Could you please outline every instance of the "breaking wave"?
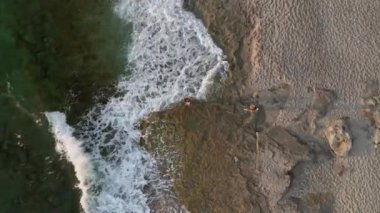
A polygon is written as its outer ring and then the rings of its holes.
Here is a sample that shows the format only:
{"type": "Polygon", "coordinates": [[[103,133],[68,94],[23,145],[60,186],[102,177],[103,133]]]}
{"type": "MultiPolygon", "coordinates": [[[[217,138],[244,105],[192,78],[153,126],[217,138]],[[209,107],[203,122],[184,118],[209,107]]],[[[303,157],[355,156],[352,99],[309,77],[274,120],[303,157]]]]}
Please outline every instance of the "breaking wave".
{"type": "Polygon", "coordinates": [[[216,75],[223,74],[226,70],[228,65],[222,52],[213,42],[202,23],[190,13],[182,9],[182,0],[120,0],[115,6],[115,12],[124,20],[133,24],[134,29],[132,37],[133,41],[126,56],[128,63],[126,70],[129,75],[121,76],[117,86],[117,96],[110,98],[107,104],[95,107],[87,114],[83,116],[80,122],[72,128],[66,124],[64,115],[58,112],[46,113],[48,119],[57,140],[59,150],[64,150],[67,157],[74,165],[79,182],[78,186],[83,192],[81,203],[85,212],[108,212],[112,213],[127,212],[150,212],[149,204],[153,199],[143,190],[149,183],[158,188],[165,186],[158,177],[154,160],[137,145],[141,135],[138,126],[140,120],[152,112],[161,110],[173,103],[181,101],[184,97],[205,98],[207,94],[207,90],[212,83],[216,75]]]}

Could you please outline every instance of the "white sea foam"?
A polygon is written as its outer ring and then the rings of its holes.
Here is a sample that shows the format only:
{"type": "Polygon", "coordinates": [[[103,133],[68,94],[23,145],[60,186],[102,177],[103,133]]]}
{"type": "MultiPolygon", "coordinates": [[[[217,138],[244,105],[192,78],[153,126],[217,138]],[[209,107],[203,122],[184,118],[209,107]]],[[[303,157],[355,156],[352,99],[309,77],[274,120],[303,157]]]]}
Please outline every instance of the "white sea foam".
{"type": "Polygon", "coordinates": [[[88,157],[84,153],[80,142],[72,136],[74,129],[66,124],[66,117],[63,113],[55,112],[50,112],[48,113],[44,113],[51,125],[51,131],[54,135],[56,140],[56,151],[66,156],[68,160],[74,164],[75,174],[79,181],[78,187],[82,190],[81,205],[85,211],[88,209],[87,204],[87,198],[88,184],[85,184],[91,175],[91,164],[88,157]]]}
{"type": "MultiPolygon", "coordinates": [[[[87,212],[108,212],[112,213],[127,212],[150,212],[149,204],[152,200],[143,189],[148,185],[159,190],[164,187],[156,174],[155,162],[148,154],[142,151],[136,142],[140,137],[138,123],[140,119],[152,112],[160,110],[186,97],[205,98],[208,88],[213,81],[215,75],[224,73],[228,67],[222,52],[212,41],[202,23],[191,14],[182,9],[182,0],[120,0],[115,7],[116,13],[127,22],[134,23],[133,41],[126,57],[128,64],[127,69],[130,76],[122,76],[117,86],[119,96],[110,98],[106,105],[97,107],[90,111],[75,128],[76,141],[87,153],[91,162],[91,175],[84,176],[90,188],[83,187],[82,191],[89,191],[86,200],[87,212]]],[[[67,137],[68,141],[60,140],[66,149],[71,149],[72,137],[67,137]]],[[[77,170],[81,169],[75,160],[69,158],[77,170]]]]}

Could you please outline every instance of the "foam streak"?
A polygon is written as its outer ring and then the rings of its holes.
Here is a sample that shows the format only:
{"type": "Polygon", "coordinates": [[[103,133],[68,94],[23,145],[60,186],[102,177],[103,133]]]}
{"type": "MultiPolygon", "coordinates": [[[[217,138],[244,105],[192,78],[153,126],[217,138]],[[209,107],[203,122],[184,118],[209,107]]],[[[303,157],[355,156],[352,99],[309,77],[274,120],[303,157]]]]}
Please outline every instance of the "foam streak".
{"type": "MultiPolygon", "coordinates": [[[[130,76],[122,76],[117,86],[120,96],[111,98],[106,105],[97,107],[90,111],[75,128],[76,140],[88,154],[92,165],[91,176],[87,181],[90,187],[86,198],[87,212],[110,212],[114,213],[129,212],[150,212],[149,205],[151,199],[144,193],[144,189],[148,184],[158,190],[166,185],[158,177],[154,160],[138,146],[137,142],[140,137],[140,132],[137,127],[140,120],[152,112],[161,110],[176,102],[180,101],[185,97],[205,98],[208,88],[217,74],[225,71],[227,67],[222,51],[213,43],[202,23],[191,14],[182,9],[182,1],[176,0],[120,0],[115,8],[115,12],[123,19],[128,22],[132,22],[134,27],[133,42],[126,56],[128,63],[127,69],[130,76]]],[[[66,142],[62,139],[64,148],[70,149],[70,140],[66,142]]],[[[81,170],[75,161],[71,159],[76,169],[81,170]]]]}

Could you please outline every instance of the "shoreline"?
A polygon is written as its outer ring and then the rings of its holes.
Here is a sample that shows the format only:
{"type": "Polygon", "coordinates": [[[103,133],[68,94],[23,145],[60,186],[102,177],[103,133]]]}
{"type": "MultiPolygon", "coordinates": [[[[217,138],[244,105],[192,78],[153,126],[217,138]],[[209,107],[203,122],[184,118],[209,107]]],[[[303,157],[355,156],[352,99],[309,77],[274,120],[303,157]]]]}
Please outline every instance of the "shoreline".
{"type": "MultiPolygon", "coordinates": [[[[331,34],[342,34],[349,38],[353,35],[341,30],[348,26],[345,22],[326,30],[323,38],[315,40],[313,36],[321,35],[318,11],[329,10],[324,3],[317,5],[298,2],[271,4],[263,4],[260,0],[249,2],[227,2],[187,0],[184,6],[202,20],[212,37],[225,53],[230,64],[230,79],[222,90],[223,94],[217,94],[218,98],[209,101],[197,103],[188,108],[179,105],[164,112],[152,115],[148,120],[154,129],[157,122],[162,122],[163,128],[175,128],[177,132],[159,132],[167,141],[163,146],[184,156],[179,158],[178,174],[171,174],[177,178],[174,182],[174,188],[180,199],[191,211],[237,209],[244,211],[255,209],[253,204],[259,200],[267,205],[257,207],[260,211],[287,212],[347,209],[343,202],[352,202],[352,206],[360,206],[365,209],[378,209],[374,203],[367,205],[360,202],[353,202],[338,193],[340,188],[347,190],[350,178],[355,179],[361,175],[357,172],[352,172],[358,164],[363,166],[362,173],[367,171],[379,172],[372,164],[365,164],[364,159],[374,161],[372,143],[377,144],[374,124],[360,114],[362,106],[371,120],[380,120],[376,116],[378,103],[379,85],[375,83],[367,85],[366,91],[362,87],[367,83],[351,78],[353,85],[360,84],[360,89],[356,90],[351,86],[345,87],[344,81],[339,81],[341,73],[351,75],[352,70],[337,67],[337,65],[356,63],[361,64],[361,57],[355,58],[356,51],[343,53],[346,58],[336,58],[336,62],[327,60],[323,48],[327,50],[331,57],[335,57],[333,48],[351,48],[331,34]],[[338,133],[328,130],[338,122],[351,144],[346,148],[329,146],[329,140],[334,140],[338,133]],[[265,136],[261,139],[269,145],[258,151],[254,148],[235,147],[232,155],[229,145],[236,143],[242,145],[248,142],[240,138],[244,138],[254,145],[258,139],[255,134],[257,130],[265,136]],[[262,110],[256,116],[245,118],[241,109],[248,103],[259,103],[262,110]],[[258,164],[272,169],[254,172],[257,165],[252,165],[258,155],[264,160],[258,164]],[[287,156],[292,146],[302,146],[299,157],[287,156]],[[253,129],[248,131],[248,136],[244,133],[252,119],[260,120],[261,128],[257,129],[257,120],[253,129]],[[243,176],[234,176],[235,183],[229,182],[229,174],[242,172],[243,176]],[[312,74],[309,79],[301,72],[306,66],[312,74]],[[277,178],[268,187],[266,178],[271,179],[272,175],[277,178]],[[324,181],[331,185],[331,190],[320,185],[324,181]],[[355,92],[348,102],[347,96],[353,88],[355,92]],[[364,97],[364,106],[359,105],[359,96],[364,97]],[[328,78],[329,73],[337,83],[333,85],[328,78]],[[356,107],[346,109],[342,107],[342,103],[356,107]],[[230,126],[226,128],[220,122],[224,119],[230,126]],[[261,194],[265,197],[247,198],[249,194],[253,196],[261,194]],[[283,155],[281,159],[273,160],[273,156],[283,155]],[[346,178],[348,183],[339,183],[342,178],[346,178]],[[240,161],[244,161],[245,167],[238,166],[240,161]],[[272,135],[282,135],[273,141],[272,135]],[[210,137],[209,131],[219,133],[210,137]],[[328,71],[333,66],[339,71],[328,71]],[[356,103],[349,102],[353,98],[357,98],[356,103]],[[292,66],[300,70],[290,71],[292,66]],[[222,179],[225,183],[217,183],[218,179],[222,179]],[[228,150],[217,149],[218,145],[228,150]],[[318,46],[318,42],[322,42],[325,46],[318,46]],[[353,57],[353,61],[347,61],[348,57],[353,57]],[[215,175],[214,182],[208,180],[215,175]],[[241,158],[251,159],[248,163],[241,158]],[[249,179],[241,182],[240,177],[249,179]],[[305,50],[307,54],[297,54],[305,50]],[[315,12],[302,13],[303,10],[315,12]],[[319,81],[328,81],[324,85],[319,81]],[[174,136],[182,138],[174,140],[174,136]],[[254,188],[255,184],[262,188],[254,188]],[[285,174],[276,177],[278,173],[285,174]],[[224,166],[218,167],[221,162],[224,166]],[[270,164],[274,161],[276,166],[270,164]]],[[[377,79],[374,66],[365,68],[359,79],[377,79]]],[[[333,6],[336,10],[329,15],[332,20],[340,21],[339,12],[342,8],[342,3],[336,2],[333,6]]],[[[359,30],[364,26],[359,23],[372,23],[373,19],[362,19],[352,26],[359,30]]],[[[155,144],[159,140],[152,135],[150,152],[156,152],[155,144]]],[[[359,5],[345,5],[354,7],[354,17],[363,8],[359,5]]],[[[369,193],[360,193],[367,197],[377,196],[375,191],[368,189],[369,193]]],[[[364,52],[373,52],[373,47],[366,49],[364,47],[357,47],[364,52]]],[[[360,189],[352,186],[350,193],[357,193],[360,189]]],[[[363,178],[365,183],[373,181],[369,176],[363,178]]],[[[376,58],[372,55],[370,64],[376,64],[376,58]]]]}
{"type": "MultiPolygon", "coordinates": [[[[247,76],[251,75],[249,70],[257,70],[261,60],[260,56],[261,48],[260,20],[254,12],[256,5],[246,2],[228,2],[226,6],[221,2],[189,0],[184,0],[184,8],[195,15],[204,24],[214,41],[223,51],[226,56],[229,63],[229,71],[227,81],[223,83],[223,93],[221,101],[235,101],[241,98],[245,98],[249,96],[253,96],[254,91],[249,91],[250,85],[247,81],[247,76]],[[241,14],[235,13],[235,10],[241,10],[241,14]]],[[[218,95],[216,92],[214,95],[218,95]]]]}
{"type": "MultiPolygon", "coordinates": [[[[217,98],[212,97],[204,102],[193,100],[191,106],[187,107],[180,103],[170,109],[152,114],[142,124],[143,135],[148,137],[141,141],[143,147],[157,159],[163,176],[173,181],[173,189],[180,203],[184,205],[191,212],[222,212],[227,210],[244,212],[259,211],[263,212],[294,211],[298,207],[290,200],[282,200],[283,194],[287,191],[291,181],[290,176],[291,170],[300,162],[311,158],[308,147],[288,130],[281,127],[275,127],[275,121],[282,108],[286,104],[289,88],[286,84],[260,91],[247,91],[247,85],[242,74],[247,69],[254,67],[251,63],[240,58],[242,54],[254,53],[253,61],[260,60],[259,50],[241,47],[241,43],[248,43],[247,38],[241,36],[241,42],[230,44],[228,40],[237,36],[221,34],[216,39],[214,33],[213,40],[227,39],[216,43],[225,42],[222,47],[230,64],[230,76],[226,84],[215,84],[216,89],[211,90],[211,94],[216,94],[217,98]],[[255,114],[246,113],[243,109],[250,103],[259,103],[259,111],[255,114]],[[267,161],[274,153],[278,156],[275,160],[267,161]],[[288,139],[284,141],[278,140],[282,137],[288,139]],[[223,91],[223,94],[214,91],[223,91]]],[[[254,46],[260,48],[258,31],[260,27],[253,27],[254,33],[246,33],[251,39],[253,35],[258,36],[258,42],[249,42],[254,46]]],[[[202,20],[209,29],[211,22],[216,21],[211,18],[202,20]]],[[[229,8],[232,12],[239,4],[230,3],[235,7],[229,8]]],[[[217,11],[210,10],[216,13],[224,15],[223,11],[217,11]]],[[[202,17],[198,10],[197,18],[202,17]]]]}
{"type": "MultiPolygon", "coordinates": [[[[380,26],[377,21],[380,4],[370,0],[365,0],[359,4],[352,2],[345,4],[323,0],[317,3],[292,0],[266,2],[262,0],[246,1],[184,0],[184,8],[202,20],[212,38],[224,52],[230,65],[226,82],[216,81],[210,89],[207,101],[190,99],[191,104],[187,106],[180,103],[172,105],[166,110],[153,113],[140,123],[141,147],[152,155],[157,162],[163,179],[155,176],[150,180],[142,174],[136,191],[148,198],[146,203],[152,211],[231,212],[260,212],[347,211],[358,209],[368,212],[380,211],[377,201],[380,194],[376,181],[380,173],[377,147],[380,143],[380,83],[378,45],[380,41],[380,26]],[[254,111],[245,110],[252,104],[258,108],[254,111]]],[[[131,27],[112,14],[111,3],[75,2],[55,2],[40,0],[36,3],[0,3],[0,12],[11,4],[13,13],[6,27],[0,26],[0,37],[6,42],[0,43],[7,51],[4,67],[12,67],[0,75],[0,101],[2,108],[0,126],[0,177],[5,177],[1,184],[5,189],[5,204],[0,204],[0,209],[72,212],[81,212],[78,201],[80,196],[72,165],[54,151],[54,142],[40,111],[61,110],[68,114],[68,124],[77,123],[82,114],[97,103],[106,104],[110,95],[115,93],[114,85],[125,64],[123,44],[130,41],[131,27]]],[[[128,133],[139,135],[134,124],[123,130],[129,117],[123,117],[127,105],[131,109],[140,104],[149,108],[142,93],[140,100],[116,97],[118,106],[111,107],[110,115],[119,126],[113,128],[123,136],[120,141],[128,140],[128,133]]],[[[98,159],[109,157],[117,147],[112,144],[102,147],[109,139],[92,142],[92,135],[104,136],[97,129],[99,120],[89,125],[88,137],[89,147],[100,144],[101,154],[98,159]]],[[[137,170],[141,169],[136,162],[150,165],[150,161],[138,156],[132,164],[123,152],[120,158],[137,170]]],[[[119,186],[125,187],[124,173],[118,178],[104,179],[106,184],[120,181],[119,186]]],[[[170,29],[169,25],[161,27],[157,21],[152,38],[162,29],[170,29]]],[[[115,191],[117,197],[129,196],[128,189],[115,191]]],[[[107,125],[111,118],[104,115],[104,131],[109,131],[107,125]]],[[[206,51],[199,62],[211,60],[206,51]]],[[[142,40],[140,50],[148,46],[142,40]]],[[[105,173],[116,166],[105,167],[105,173]]],[[[147,22],[158,20],[153,15],[147,22]]],[[[134,88],[124,84],[126,91],[134,88]]],[[[135,174],[126,180],[136,180],[135,174]]],[[[123,172],[119,170],[113,173],[118,175],[123,172]]],[[[163,61],[160,67],[168,64],[163,61]]]]}

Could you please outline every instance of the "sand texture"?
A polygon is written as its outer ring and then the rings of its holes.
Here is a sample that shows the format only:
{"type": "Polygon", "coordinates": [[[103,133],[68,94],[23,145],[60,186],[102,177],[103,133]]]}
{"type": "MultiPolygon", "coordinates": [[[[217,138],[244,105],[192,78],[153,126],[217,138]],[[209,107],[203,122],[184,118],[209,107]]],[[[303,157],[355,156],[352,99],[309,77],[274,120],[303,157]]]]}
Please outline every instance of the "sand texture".
{"type": "Polygon", "coordinates": [[[372,149],[371,144],[373,134],[372,130],[373,126],[367,122],[361,112],[362,107],[361,102],[362,98],[372,96],[367,88],[370,82],[380,80],[380,25],[378,21],[380,17],[380,1],[366,1],[258,1],[258,9],[260,13],[262,36],[262,60],[257,72],[251,76],[252,88],[261,89],[285,82],[292,87],[289,100],[277,123],[289,126],[295,126],[294,118],[299,118],[301,113],[307,111],[310,116],[311,112],[310,106],[315,99],[316,89],[326,89],[331,91],[337,96],[325,113],[301,125],[312,135],[315,140],[320,140],[322,144],[326,139],[318,134],[318,127],[324,129],[328,122],[343,117],[350,117],[349,126],[350,134],[353,139],[353,145],[352,150],[347,159],[328,160],[305,166],[300,177],[294,181],[295,191],[302,192],[301,201],[305,204],[312,194],[321,194],[331,198],[313,207],[307,206],[299,209],[308,212],[318,211],[349,212],[379,212],[380,206],[378,199],[380,193],[377,187],[377,182],[380,171],[378,167],[378,157],[372,149]],[[312,123],[316,126],[315,131],[309,130],[312,123]]]}
{"type": "MultiPolygon", "coordinates": [[[[377,157],[373,142],[376,148],[379,140],[378,96],[379,92],[378,82],[380,78],[380,12],[380,2],[371,0],[355,1],[322,1],[276,0],[266,1],[262,0],[250,1],[189,1],[188,5],[203,19],[206,25],[229,57],[232,75],[234,96],[247,97],[280,85],[287,85],[289,92],[286,103],[278,114],[267,113],[267,118],[276,125],[289,128],[313,149],[314,159],[294,169],[291,193],[287,197],[297,202],[298,206],[297,211],[306,212],[379,212],[380,205],[377,201],[380,193],[376,187],[380,171],[377,165],[377,157]],[[345,135],[351,139],[352,145],[347,158],[339,158],[329,149],[328,138],[333,134],[328,127],[342,119],[346,122],[345,135]]],[[[273,101],[269,102],[261,101],[264,106],[273,105],[273,101]]]]}
{"type": "Polygon", "coordinates": [[[380,2],[371,0],[357,1],[300,1],[288,0],[286,1],[258,1],[258,8],[260,15],[263,42],[262,43],[262,62],[258,71],[251,77],[252,87],[258,89],[270,87],[276,84],[285,82],[292,86],[291,98],[288,104],[289,112],[284,112],[284,124],[309,104],[310,95],[307,87],[329,89],[334,91],[337,95],[337,100],[331,113],[346,116],[356,116],[359,109],[360,99],[364,94],[365,83],[374,79],[378,80],[380,76],[379,66],[380,62],[380,25],[378,21],[380,17],[380,2]]]}
{"type": "Polygon", "coordinates": [[[182,129],[184,141],[178,140],[175,150],[181,155],[177,159],[181,168],[174,178],[175,188],[181,201],[191,210],[198,212],[213,210],[222,212],[379,212],[378,198],[380,194],[375,182],[380,174],[376,149],[379,139],[379,110],[380,48],[380,2],[371,0],[355,1],[326,1],[275,0],[213,1],[185,0],[185,7],[201,18],[216,42],[222,47],[230,62],[230,79],[226,82],[225,97],[217,103],[221,108],[208,105],[186,111],[170,111],[163,117],[169,121],[180,119],[174,126],[189,122],[195,123],[182,129]],[[251,131],[245,125],[250,123],[249,118],[239,117],[236,105],[243,100],[253,100],[261,109],[251,131]],[[313,158],[293,168],[299,161],[306,159],[308,147],[303,150],[297,159],[296,154],[286,155],[290,151],[298,150],[291,147],[306,143],[311,150],[313,158]],[[257,130],[265,146],[254,146],[257,130]],[[331,126],[342,121],[345,125],[334,130],[331,126]],[[198,110],[205,118],[205,125],[197,115],[198,110]],[[288,135],[298,142],[287,144],[288,135]],[[341,136],[348,142],[346,147],[342,147],[341,136]],[[270,148],[279,144],[282,149],[270,148]],[[237,125],[240,118],[243,125],[237,125]]]}

